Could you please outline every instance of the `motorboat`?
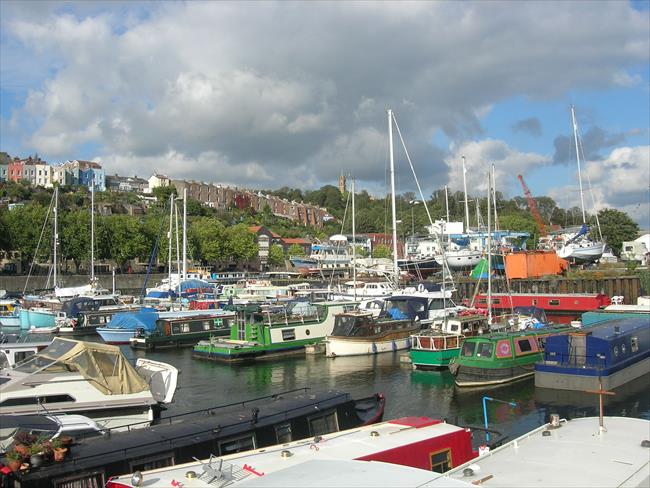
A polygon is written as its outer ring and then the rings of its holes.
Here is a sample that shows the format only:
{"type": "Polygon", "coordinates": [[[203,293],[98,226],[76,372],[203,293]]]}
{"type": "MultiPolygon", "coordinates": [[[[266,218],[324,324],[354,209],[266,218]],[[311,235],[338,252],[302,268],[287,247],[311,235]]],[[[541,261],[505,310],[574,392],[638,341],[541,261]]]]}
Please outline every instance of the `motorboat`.
{"type": "Polygon", "coordinates": [[[74,413],[89,416],[105,427],[118,427],[137,422],[150,422],[159,418],[163,405],[171,402],[176,389],[178,370],[169,364],[141,358],[132,366],[117,347],[103,344],[60,338],[55,338],[49,346],[12,368],[0,370],[0,415],[13,415],[74,413]]]}

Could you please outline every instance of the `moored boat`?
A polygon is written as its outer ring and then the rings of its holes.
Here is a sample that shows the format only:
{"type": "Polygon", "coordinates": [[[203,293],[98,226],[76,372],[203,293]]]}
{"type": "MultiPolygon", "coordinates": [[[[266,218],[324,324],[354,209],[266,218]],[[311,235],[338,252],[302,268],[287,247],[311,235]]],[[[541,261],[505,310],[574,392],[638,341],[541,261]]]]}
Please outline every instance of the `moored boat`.
{"type": "Polygon", "coordinates": [[[450,317],[434,323],[432,329],[423,331],[411,337],[411,348],[409,355],[414,369],[432,369],[448,367],[452,359],[458,356],[463,342],[466,337],[476,336],[488,332],[489,328],[487,318],[482,315],[464,315],[455,317],[450,317]]]}
{"type": "Polygon", "coordinates": [[[565,390],[595,390],[601,387],[608,390],[618,387],[650,372],[650,329],[647,317],[640,317],[606,321],[584,330],[561,335],[548,337],[546,341],[543,360],[535,365],[535,387],[551,388],[565,390]]]}
{"type": "Polygon", "coordinates": [[[177,317],[163,318],[156,320],[154,328],[147,330],[143,328],[137,328],[134,337],[129,338],[129,343],[132,348],[150,350],[166,348],[174,348],[194,346],[199,340],[228,335],[236,317],[236,312],[214,311],[210,313],[188,317],[177,317]]]}
{"type": "Polygon", "coordinates": [[[326,357],[332,357],[362,355],[368,355],[401,350],[410,348],[411,344],[410,336],[421,329],[420,322],[411,318],[398,309],[389,309],[384,316],[374,317],[372,313],[360,311],[351,311],[343,313],[337,315],[335,325],[331,334],[325,338],[326,357]]]}
{"type": "Polygon", "coordinates": [[[320,343],[333,330],[336,315],[354,306],[354,302],[333,302],[314,304],[299,301],[280,306],[263,309],[258,306],[244,306],[239,309],[236,323],[232,324],[229,338],[215,338],[201,341],[194,347],[193,354],[195,358],[230,362],[265,359],[292,354],[304,354],[305,346],[320,343]]]}
{"type": "Polygon", "coordinates": [[[134,431],[111,432],[104,436],[80,440],[74,444],[63,462],[47,462],[26,472],[18,472],[13,477],[24,488],[47,486],[60,486],[63,482],[85,487],[102,486],[113,476],[129,472],[177,465],[213,455],[226,456],[253,449],[265,449],[269,446],[299,442],[307,447],[321,436],[347,429],[356,429],[381,421],[385,405],[384,396],[379,394],[359,399],[353,399],[349,393],[333,390],[320,392],[304,389],[281,392],[247,401],[226,404],[165,419],[152,428],[141,428],[134,431]]]}
{"type": "Polygon", "coordinates": [[[521,379],[534,375],[534,364],[543,358],[544,341],[550,334],[567,333],[575,329],[570,326],[546,326],[538,329],[509,332],[499,332],[473,337],[466,338],[463,344],[459,355],[452,360],[449,366],[450,370],[455,377],[456,386],[464,387],[485,386],[502,384],[521,379]]]}

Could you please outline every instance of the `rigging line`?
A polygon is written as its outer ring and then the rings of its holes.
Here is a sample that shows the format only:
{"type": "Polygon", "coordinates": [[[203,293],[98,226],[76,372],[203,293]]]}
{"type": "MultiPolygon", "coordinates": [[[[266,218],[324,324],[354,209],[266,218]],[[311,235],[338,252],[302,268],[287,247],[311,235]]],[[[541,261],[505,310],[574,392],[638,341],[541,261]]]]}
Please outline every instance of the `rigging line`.
{"type": "MultiPolygon", "coordinates": [[[[55,194],[53,193],[50,205],[46,214],[40,236],[37,245],[28,274],[23,290],[23,295],[25,294],[29,280],[31,276],[38,252],[44,233],[49,217],[54,202],[55,194]]],[[[46,285],[46,288],[49,284],[49,273],[48,278],[46,285]]],[[[53,264],[56,265],[56,263],[53,264]]]]}
{"type": "Polygon", "coordinates": [[[397,129],[398,134],[403,147],[405,152],[406,157],[409,163],[410,168],[413,174],[417,188],[421,198],[429,220],[431,226],[433,226],[432,218],[422,191],[409,154],[407,149],[399,127],[396,119],[393,113],[393,120],[397,129]]]}

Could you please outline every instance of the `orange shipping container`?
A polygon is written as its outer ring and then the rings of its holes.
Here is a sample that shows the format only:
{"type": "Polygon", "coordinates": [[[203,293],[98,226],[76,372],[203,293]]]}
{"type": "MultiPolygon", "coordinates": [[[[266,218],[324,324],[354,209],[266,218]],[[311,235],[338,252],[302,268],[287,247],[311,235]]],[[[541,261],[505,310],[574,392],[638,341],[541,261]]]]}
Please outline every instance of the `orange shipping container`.
{"type": "Polygon", "coordinates": [[[508,279],[516,279],[535,278],[547,275],[557,275],[561,274],[568,269],[569,265],[568,261],[557,256],[555,252],[529,251],[509,254],[505,256],[505,263],[506,275],[508,279]]]}

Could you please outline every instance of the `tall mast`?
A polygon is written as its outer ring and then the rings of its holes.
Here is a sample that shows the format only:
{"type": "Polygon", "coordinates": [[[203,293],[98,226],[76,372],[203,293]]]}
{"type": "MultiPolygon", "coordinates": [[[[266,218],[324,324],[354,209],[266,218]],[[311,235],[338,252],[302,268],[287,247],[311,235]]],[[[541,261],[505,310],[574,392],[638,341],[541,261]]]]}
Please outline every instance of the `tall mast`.
{"type": "Polygon", "coordinates": [[[354,291],[353,294],[353,298],[356,302],[357,297],[356,294],[357,289],[356,280],[356,233],[355,210],[355,180],[356,179],[352,178],[351,188],[352,194],[352,257],[353,279],[354,283],[353,287],[354,291]]]}
{"type": "Polygon", "coordinates": [[[94,177],[94,172],[93,177],[91,184],[91,283],[94,283],[95,278],[94,267],[94,188],[95,184],[94,177]]]}
{"type": "MultiPolygon", "coordinates": [[[[446,214],[446,219],[445,232],[447,235],[447,239],[449,243],[451,240],[449,232],[449,228],[450,214],[449,209],[448,192],[448,188],[446,184],[445,187],[445,192],[446,214]]],[[[443,280],[444,278],[444,269],[443,271],[443,280]]],[[[443,257],[444,259],[444,254],[443,257]]]]}
{"type": "Polygon", "coordinates": [[[575,107],[571,104],[571,110],[575,145],[576,151],[577,165],[579,185],[580,197],[581,201],[582,215],[583,224],[585,224],[586,220],[584,198],[582,182],[581,177],[581,172],[580,155],[578,137],[578,128],[575,113],[575,107]]]}
{"type": "Polygon", "coordinates": [[[494,227],[495,231],[499,231],[498,220],[497,210],[496,195],[496,189],[495,170],[495,166],[496,165],[492,164],[492,181],[493,185],[492,192],[492,197],[493,201],[492,201],[494,208],[494,227]]]}
{"type": "MultiPolygon", "coordinates": [[[[188,188],[184,187],[183,192],[183,247],[182,280],[186,280],[187,268],[187,189],[188,188]]],[[[179,288],[179,294],[180,292],[180,286],[179,288]]]]}
{"type": "Polygon", "coordinates": [[[464,194],[465,213],[466,227],[465,232],[468,233],[469,231],[469,216],[468,197],[467,193],[466,174],[465,157],[461,155],[462,161],[463,182],[464,194]]]}
{"type": "Polygon", "coordinates": [[[53,281],[55,290],[57,286],[57,254],[58,232],[58,222],[57,224],[58,216],[58,186],[56,186],[55,191],[54,214],[54,240],[53,247],[53,281]]]}
{"type": "Polygon", "coordinates": [[[491,227],[491,200],[490,196],[491,190],[491,176],[488,171],[488,181],[487,210],[487,237],[488,259],[488,276],[487,280],[488,286],[488,295],[487,299],[488,317],[488,323],[491,324],[492,322],[492,300],[491,277],[491,273],[492,269],[491,262],[492,251],[491,244],[491,235],[490,231],[491,227]]]}
{"type": "Polygon", "coordinates": [[[388,117],[389,141],[390,167],[391,187],[392,226],[393,254],[393,261],[395,276],[395,286],[399,286],[399,273],[397,251],[397,240],[396,217],[396,208],[395,185],[394,166],[393,143],[392,120],[393,116],[391,108],[387,111],[388,117]]]}
{"type": "MultiPolygon", "coordinates": [[[[481,226],[480,225],[480,213],[479,202],[479,198],[477,198],[476,201],[476,216],[477,230],[480,230],[481,226]]],[[[489,197],[489,192],[488,194],[488,199],[489,197]]]]}
{"type": "Polygon", "coordinates": [[[172,192],[170,195],[170,217],[168,238],[169,242],[168,253],[168,280],[169,288],[172,289],[172,278],[171,280],[172,272],[172,250],[173,228],[173,224],[174,202],[174,195],[172,192]]]}

